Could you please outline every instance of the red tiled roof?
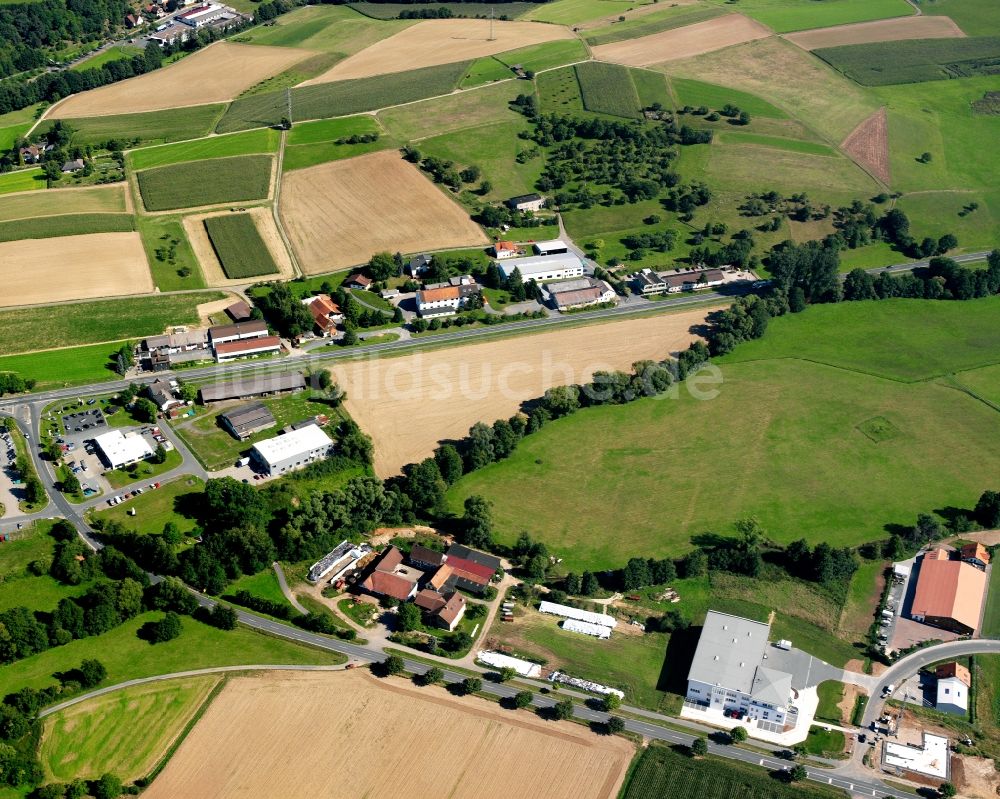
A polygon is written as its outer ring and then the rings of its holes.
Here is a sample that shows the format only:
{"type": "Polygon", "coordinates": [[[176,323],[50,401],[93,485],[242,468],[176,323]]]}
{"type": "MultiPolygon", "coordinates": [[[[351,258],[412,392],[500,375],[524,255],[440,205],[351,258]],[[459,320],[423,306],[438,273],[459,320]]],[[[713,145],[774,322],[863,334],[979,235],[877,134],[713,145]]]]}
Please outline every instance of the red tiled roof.
{"type": "Polygon", "coordinates": [[[921,562],[916,589],[911,611],[913,615],[951,619],[974,631],[979,621],[981,607],[986,585],[986,576],[984,572],[965,562],[939,559],[938,553],[928,553],[921,562]]]}
{"type": "Polygon", "coordinates": [[[971,676],[968,668],[963,665],[956,662],[950,662],[939,665],[936,670],[936,677],[939,679],[945,679],[955,677],[968,687],[971,687],[971,676]]]}
{"type": "Polygon", "coordinates": [[[276,336],[266,336],[258,338],[247,339],[224,343],[215,345],[215,350],[217,355],[224,355],[243,352],[251,352],[266,348],[276,348],[280,347],[280,338],[276,336]]]}
{"type": "Polygon", "coordinates": [[[499,241],[494,246],[494,250],[497,252],[505,251],[518,252],[518,247],[513,242],[499,241]]]}
{"type": "Polygon", "coordinates": [[[384,553],[376,567],[378,571],[387,572],[391,572],[403,562],[403,553],[396,546],[390,546],[384,553]]]}
{"type": "Polygon", "coordinates": [[[462,558],[449,556],[447,564],[453,571],[456,576],[481,585],[487,585],[493,576],[494,572],[490,567],[462,558]]]}
{"type": "Polygon", "coordinates": [[[462,296],[459,287],[455,286],[447,286],[438,288],[425,290],[418,292],[418,301],[424,303],[446,300],[458,299],[462,296]]]}
{"type": "Polygon", "coordinates": [[[423,589],[417,593],[414,599],[414,604],[421,608],[431,612],[436,612],[445,606],[446,601],[442,595],[435,591],[427,589],[423,589]]]}
{"type": "Polygon", "coordinates": [[[403,601],[409,597],[414,588],[415,584],[401,576],[388,572],[376,570],[365,579],[363,586],[366,590],[376,594],[385,595],[403,601]]]}
{"type": "Polygon", "coordinates": [[[447,624],[451,626],[464,610],[466,602],[464,597],[457,592],[454,592],[443,607],[436,614],[447,624]]]}
{"type": "Polygon", "coordinates": [[[990,563],[990,555],[986,548],[979,542],[972,542],[961,547],[961,556],[963,560],[976,558],[986,564],[990,563]]]}

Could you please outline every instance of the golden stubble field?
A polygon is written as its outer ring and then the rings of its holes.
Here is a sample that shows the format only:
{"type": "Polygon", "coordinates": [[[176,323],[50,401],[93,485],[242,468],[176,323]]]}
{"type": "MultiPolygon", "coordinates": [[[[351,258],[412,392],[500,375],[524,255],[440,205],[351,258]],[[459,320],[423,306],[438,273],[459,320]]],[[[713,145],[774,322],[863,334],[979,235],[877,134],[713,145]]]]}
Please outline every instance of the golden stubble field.
{"type": "Polygon", "coordinates": [[[163,110],[172,108],[229,101],[266,78],[283,71],[300,61],[313,56],[313,52],[291,48],[259,46],[219,42],[181,59],[173,64],[138,77],[71,96],[55,107],[48,116],[52,118],[71,118],[113,115],[163,110]]]}
{"type": "Polygon", "coordinates": [[[528,711],[504,711],[495,704],[475,697],[454,698],[443,687],[419,688],[398,679],[379,680],[362,670],[336,673],[291,673],[231,679],[145,794],[150,799],[234,799],[361,799],[433,799],[481,799],[486,796],[526,799],[613,799],[618,793],[634,751],[634,745],[618,736],[598,736],[582,725],[544,721],[528,711]]]}
{"type": "Polygon", "coordinates": [[[374,153],[290,172],[283,176],[280,209],[282,221],[303,271],[311,275],[367,262],[373,254],[382,251],[409,252],[488,244],[482,231],[461,207],[446,196],[413,165],[404,161],[395,150],[374,153]]]}
{"type": "Polygon", "coordinates": [[[475,422],[491,422],[517,413],[523,401],[541,396],[545,390],[555,386],[585,382],[599,370],[628,370],[636,360],[661,359],[685,348],[698,337],[692,331],[716,307],[701,307],[697,309],[527,335],[392,358],[372,358],[334,367],[331,374],[347,393],[346,409],[375,443],[375,472],[383,478],[399,473],[403,466],[429,456],[440,441],[464,437],[475,422]]]}
{"type": "Polygon", "coordinates": [[[574,33],[564,26],[524,21],[494,21],[494,40],[489,39],[490,25],[489,20],[461,19],[426,20],[378,42],[345,59],[327,71],[301,85],[310,85],[404,71],[473,59],[546,42],[574,38],[574,33]]]}
{"type": "Polygon", "coordinates": [[[729,14],[724,16],[642,37],[595,47],[591,49],[596,59],[631,66],[644,66],[696,56],[746,42],[769,37],[773,34],[767,27],[741,14],[729,14]]]}
{"type": "Polygon", "coordinates": [[[953,38],[965,37],[964,33],[953,20],[945,16],[930,16],[922,15],[908,17],[842,25],[787,34],[783,37],[806,50],[811,50],[838,46],[914,39],[953,38]]]}
{"type": "Polygon", "coordinates": [[[7,307],[112,296],[125,296],[152,292],[154,287],[140,235],[137,231],[66,236],[56,238],[23,240],[0,243],[0,307],[7,307]]]}

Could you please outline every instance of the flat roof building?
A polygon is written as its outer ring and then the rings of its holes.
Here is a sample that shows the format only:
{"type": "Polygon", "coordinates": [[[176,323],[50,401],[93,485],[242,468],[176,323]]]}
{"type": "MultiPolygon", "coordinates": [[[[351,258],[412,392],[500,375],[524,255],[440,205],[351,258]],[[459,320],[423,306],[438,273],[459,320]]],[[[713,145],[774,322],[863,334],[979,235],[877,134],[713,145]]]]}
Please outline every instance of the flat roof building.
{"type": "Polygon", "coordinates": [[[584,272],[583,262],[576,256],[572,254],[562,254],[560,255],[543,255],[520,258],[507,258],[494,262],[505,279],[509,278],[516,268],[519,272],[523,281],[535,280],[537,282],[583,276],[584,272]]]}
{"type": "Polygon", "coordinates": [[[202,387],[200,391],[202,401],[207,403],[229,399],[243,399],[254,397],[271,395],[283,392],[303,390],[306,386],[304,376],[298,372],[258,375],[217,383],[202,387]]]}
{"type": "Polygon", "coordinates": [[[253,448],[252,456],[266,473],[273,476],[295,470],[326,457],[333,452],[334,443],[321,428],[314,424],[256,443],[253,448]]]}
{"type": "Polygon", "coordinates": [[[947,550],[937,549],[929,552],[921,559],[919,569],[915,594],[911,605],[910,616],[917,621],[965,635],[972,635],[978,626],[986,587],[986,573],[970,563],[951,559],[947,550]]]}
{"type": "Polygon", "coordinates": [[[109,468],[116,469],[139,462],[153,455],[153,451],[146,440],[141,434],[134,432],[125,435],[119,430],[114,430],[96,437],[94,439],[103,460],[109,468]]]}
{"type": "Polygon", "coordinates": [[[537,255],[546,255],[565,254],[569,252],[569,248],[566,242],[560,239],[535,242],[533,246],[537,255]]]}
{"type": "Polygon", "coordinates": [[[275,426],[276,422],[270,410],[262,403],[258,402],[239,407],[223,413],[219,416],[224,427],[236,438],[241,441],[258,432],[275,426]]]}

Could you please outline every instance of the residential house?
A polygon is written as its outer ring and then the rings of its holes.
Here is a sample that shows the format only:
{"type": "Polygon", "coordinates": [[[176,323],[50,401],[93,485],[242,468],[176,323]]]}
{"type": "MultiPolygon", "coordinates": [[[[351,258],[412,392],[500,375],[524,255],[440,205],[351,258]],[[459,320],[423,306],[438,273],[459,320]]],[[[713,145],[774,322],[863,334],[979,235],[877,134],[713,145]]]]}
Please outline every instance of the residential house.
{"type": "Polygon", "coordinates": [[[968,668],[956,662],[950,662],[939,665],[936,670],[937,682],[935,708],[940,711],[962,716],[966,716],[968,712],[968,693],[971,686],[971,676],[968,668]]]}
{"type": "Polygon", "coordinates": [[[23,163],[28,164],[40,163],[43,159],[48,146],[42,145],[31,144],[24,147],[20,148],[19,153],[23,163]]]}
{"type": "Polygon", "coordinates": [[[415,605],[423,610],[431,623],[450,631],[454,630],[463,617],[466,609],[466,600],[462,595],[455,591],[445,594],[429,589],[423,589],[415,595],[413,600],[415,605]]]}
{"type": "Polygon", "coordinates": [[[221,414],[219,418],[223,426],[238,440],[243,441],[256,433],[275,426],[276,422],[270,410],[263,403],[257,402],[232,409],[221,414]]]}
{"type": "Polygon", "coordinates": [[[516,257],[522,255],[522,251],[515,243],[507,241],[497,241],[491,248],[493,255],[497,260],[502,259],[516,257]]]}
{"type": "Polygon", "coordinates": [[[417,580],[402,566],[403,560],[403,553],[397,548],[391,545],[383,554],[375,566],[362,583],[362,587],[367,591],[375,595],[384,596],[403,602],[413,597],[417,592],[417,580]]]}
{"type": "Polygon", "coordinates": [[[408,262],[406,270],[409,275],[416,278],[429,270],[434,256],[427,254],[419,254],[408,262]]]}
{"type": "Polygon", "coordinates": [[[480,288],[470,276],[452,277],[448,284],[439,284],[416,292],[416,304],[419,315],[424,318],[431,318],[452,315],[470,303],[472,299],[479,296],[481,292],[480,288]]]}
{"type": "Polygon", "coordinates": [[[161,412],[165,412],[170,408],[177,405],[182,405],[183,401],[177,398],[175,394],[175,383],[165,380],[157,380],[147,386],[145,390],[147,396],[157,407],[161,412]]]}
{"type": "Polygon", "coordinates": [[[975,566],[980,569],[985,570],[990,562],[990,556],[989,552],[984,545],[978,542],[970,542],[962,547],[960,551],[961,560],[975,566]]]}
{"type": "Polygon", "coordinates": [[[344,316],[339,307],[327,294],[321,294],[301,300],[313,316],[315,329],[322,338],[332,335],[336,330],[336,324],[344,322],[344,316]]]}
{"type": "Polygon", "coordinates": [[[365,290],[369,289],[373,282],[372,280],[360,273],[354,273],[346,278],[341,285],[345,288],[352,289],[352,288],[365,290]]]}
{"type": "Polygon", "coordinates": [[[124,21],[125,27],[128,29],[132,29],[145,26],[146,22],[142,15],[129,13],[125,16],[124,21]]]}
{"type": "Polygon", "coordinates": [[[965,635],[972,635],[978,626],[986,588],[986,576],[984,571],[969,563],[951,559],[948,550],[937,548],[925,554],[920,561],[915,592],[910,611],[911,618],[917,621],[965,635]]]}
{"type": "Polygon", "coordinates": [[[62,165],[61,170],[64,173],[74,173],[84,169],[86,164],[82,158],[78,158],[66,162],[62,165]]]}
{"type": "Polygon", "coordinates": [[[506,200],[506,204],[510,209],[518,211],[528,211],[535,212],[540,210],[546,205],[546,199],[537,193],[516,196],[506,200]]]}

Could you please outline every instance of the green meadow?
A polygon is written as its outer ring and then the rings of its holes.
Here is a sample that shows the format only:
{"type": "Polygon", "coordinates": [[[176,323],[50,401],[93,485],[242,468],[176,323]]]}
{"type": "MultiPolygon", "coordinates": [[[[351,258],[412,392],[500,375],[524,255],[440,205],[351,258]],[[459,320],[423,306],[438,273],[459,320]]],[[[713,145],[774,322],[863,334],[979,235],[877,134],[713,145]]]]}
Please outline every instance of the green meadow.
{"type": "Polygon", "coordinates": [[[259,129],[246,132],[169,145],[158,146],[131,151],[128,155],[128,162],[134,171],[184,162],[261,153],[272,153],[278,150],[280,135],[275,129],[259,129]]]}

